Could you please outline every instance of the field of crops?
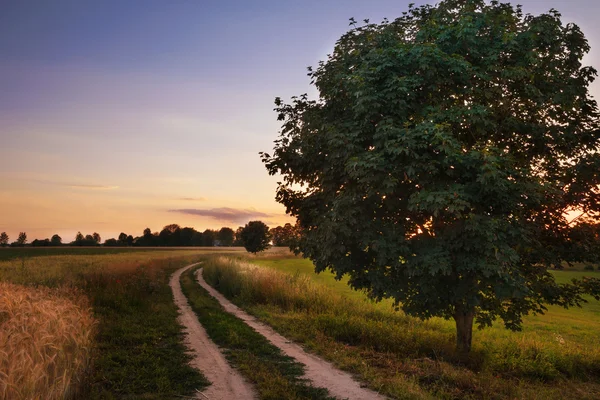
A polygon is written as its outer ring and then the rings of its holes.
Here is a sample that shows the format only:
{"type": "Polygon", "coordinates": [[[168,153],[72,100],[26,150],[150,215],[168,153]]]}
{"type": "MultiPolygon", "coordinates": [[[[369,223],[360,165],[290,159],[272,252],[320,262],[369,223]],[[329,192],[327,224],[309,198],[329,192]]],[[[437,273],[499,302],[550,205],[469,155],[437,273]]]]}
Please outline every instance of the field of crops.
{"type": "Polygon", "coordinates": [[[0,249],[0,372],[0,399],[112,399],[161,399],[187,395],[208,384],[198,371],[188,366],[189,357],[182,343],[182,328],[177,321],[177,312],[168,283],[172,271],[220,250],[162,250],[98,249],[64,248],[43,250],[25,249],[0,249]]]}

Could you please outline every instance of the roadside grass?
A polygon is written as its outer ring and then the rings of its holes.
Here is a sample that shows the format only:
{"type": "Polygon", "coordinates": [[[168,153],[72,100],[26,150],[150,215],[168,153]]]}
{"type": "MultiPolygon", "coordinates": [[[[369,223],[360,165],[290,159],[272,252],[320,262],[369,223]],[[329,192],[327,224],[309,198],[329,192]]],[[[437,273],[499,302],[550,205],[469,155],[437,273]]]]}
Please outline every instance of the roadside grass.
{"type": "MultiPolygon", "coordinates": [[[[83,292],[89,300],[97,325],[91,352],[91,367],[88,374],[78,383],[74,381],[72,391],[78,394],[66,398],[107,399],[169,399],[192,394],[195,390],[207,386],[208,382],[199,372],[188,365],[190,358],[182,341],[183,329],[177,321],[178,314],[168,282],[171,274],[177,269],[196,261],[209,251],[150,251],[113,254],[46,256],[29,258],[24,261],[17,259],[0,262],[0,281],[10,281],[30,287],[49,287],[83,292]]],[[[59,316],[61,320],[72,318],[70,312],[59,316]]],[[[52,398],[47,393],[36,398],[52,398]]],[[[6,350],[0,347],[0,354],[6,350]]]]}
{"type": "Polygon", "coordinates": [[[302,378],[303,372],[303,365],[285,355],[260,334],[255,331],[241,320],[225,311],[216,299],[212,298],[195,280],[194,272],[198,268],[193,268],[181,275],[182,290],[195,313],[211,339],[220,347],[225,350],[226,357],[256,388],[260,399],[271,400],[322,399],[330,399],[325,389],[315,388],[302,378]]]}
{"type": "Polygon", "coordinates": [[[186,257],[179,259],[166,259],[149,262],[133,271],[117,272],[93,281],[94,285],[88,289],[99,323],[94,368],[89,399],[170,399],[176,396],[190,395],[197,389],[205,388],[209,383],[199,372],[188,365],[190,358],[183,343],[183,333],[182,328],[177,321],[178,313],[168,284],[170,275],[177,269],[196,261],[197,257],[186,257]]]}
{"type": "MultiPolygon", "coordinates": [[[[539,335],[558,341],[561,337],[572,344],[576,344],[583,348],[598,348],[600,344],[600,302],[589,296],[585,296],[588,302],[580,308],[576,307],[568,309],[557,306],[548,306],[548,313],[541,315],[524,317],[523,332],[511,332],[505,329],[502,324],[498,322],[491,328],[474,332],[474,345],[481,340],[493,340],[497,336],[509,338],[513,340],[519,340],[532,334],[539,335]]],[[[314,273],[314,267],[310,260],[293,256],[289,253],[278,258],[264,257],[257,256],[249,260],[253,263],[289,274],[302,274],[309,277],[313,282],[325,285],[335,292],[354,299],[370,303],[376,308],[386,312],[391,311],[393,305],[390,300],[377,303],[370,301],[363,292],[353,290],[348,285],[346,276],[340,281],[335,280],[334,274],[329,271],[325,271],[318,274],[314,273]]],[[[600,278],[600,271],[585,271],[582,266],[578,268],[568,268],[552,271],[558,283],[567,283],[574,279],[580,279],[587,276],[600,278]]],[[[455,328],[453,322],[440,319],[432,319],[439,324],[439,328],[450,334],[454,334],[455,328]]]]}
{"type": "Polygon", "coordinates": [[[525,332],[509,332],[500,325],[475,333],[473,350],[468,365],[454,352],[454,325],[441,319],[422,321],[394,311],[390,302],[372,303],[363,293],[351,291],[343,282],[335,281],[330,273],[315,274],[309,261],[285,256],[283,260],[255,257],[251,261],[268,267],[220,257],[212,259],[204,265],[204,277],[212,285],[235,303],[270,324],[283,335],[298,342],[342,368],[355,373],[372,388],[393,398],[420,399],[432,398],[501,399],[523,398],[532,399],[563,398],[600,399],[600,321],[594,317],[595,303],[586,304],[579,317],[565,310],[550,310],[546,316],[530,317],[525,323],[525,332]],[[575,322],[580,318],[588,321],[575,322]]]}

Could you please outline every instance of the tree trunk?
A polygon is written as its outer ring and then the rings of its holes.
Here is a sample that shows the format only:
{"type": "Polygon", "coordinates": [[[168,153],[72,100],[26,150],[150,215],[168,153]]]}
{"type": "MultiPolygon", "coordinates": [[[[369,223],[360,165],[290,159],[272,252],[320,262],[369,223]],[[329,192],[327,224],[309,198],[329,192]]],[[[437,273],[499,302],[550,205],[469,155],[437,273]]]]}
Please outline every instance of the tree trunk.
{"type": "Polygon", "coordinates": [[[465,355],[469,353],[471,349],[474,314],[473,310],[467,311],[457,311],[454,316],[456,324],[457,336],[456,348],[458,353],[465,355]]]}

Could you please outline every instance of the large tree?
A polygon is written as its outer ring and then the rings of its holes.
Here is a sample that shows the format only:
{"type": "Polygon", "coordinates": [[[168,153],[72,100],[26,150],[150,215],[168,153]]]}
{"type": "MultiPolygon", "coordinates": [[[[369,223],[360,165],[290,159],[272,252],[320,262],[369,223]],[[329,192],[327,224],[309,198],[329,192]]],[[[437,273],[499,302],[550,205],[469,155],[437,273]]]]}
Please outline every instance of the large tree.
{"type": "Polygon", "coordinates": [[[136,241],[136,245],[141,246],[152,246],[156,244],[156,239],[157,239],[152,233],[151,229],[149,228],[145,228],[143,232],[143,236],[136,241]]]}
{"type": "Polygon", "coordinates": [[[17,243],[20,246],[22,246],[26,244],[27,242],[27,236],[26,232],[20,232],[18,236],[17,243]]]}
{"type": "Polygon", "coordinates": [[[118,237],[118,241],[120,245],[127,245],[127,241],[128,235],[126,233],[122,232],[121,232],[118,237]]]}
{"type": "Polygon", "coordinates": [[[243,245],[247,251],[255,254],[269,248],[271,237],[269,227],[261,221],[251,221],[241,230],[240,235],[243,245]]]}
{"type": "Polygon", "coordinates": [[[175,246],[179,244],[180,238],[181,227],[177,224],[169,224],[164,227],[160,233],[159,237],[161,245],[166,246],[175,246]]]}
{"type": "Polygon", "coordinates": [[[216,233],[215,231],[210,229],[206,229],[206,230],[202,232],[202,237],[201,235],[202,241],[202,246],[206,247],[210,247],[214,246],[215,239],[216,237],[216,233]]]}
{"type": "Polygon", "coordinates": [[[178,246],[193,246],[194,234],[195,236],[196,230],[193,228],[189,227],[185,227],[180,230],[179,239],[178,243],[175,244],[178,246]]]}
{"type": "Polygon", "coordinates": [[[101,243],[101,237],[98,232],[94,232],[92,235],[93,242],[98,245],[101,243]]]}
{"type": "Polygon", "coordinates": [[[332,54],[308,75],[320,93],[315,102],[303,95],[286,104],[276,98],[276,109],[282,128],[273,155],[261,154],[270,174],[282,174],[276,197],[299,222],[303,234],[296,249],[315,262],[317,272],[329,268],[339,276],[349,274],[352,287],[367,290],[375,299],[392,298],[408,314],[424,318],[436,316],[456,320],[458,351],[470,351],[473,322],[484,328],[500,317],[508,329],[520,329],[524,314],[545,312],[545,303],[568,307],[581,304],[583,293],[599,294],[599,281],[591,278],[558,285],[548,268],[561,266],[563,261],[596,261],[599,253],[580,251],[581,237],[586,231],[577,223],[598,224],[600,208],[600,135],[597,105],[587,91],[597,71],[580,63],[590,46],[576,24],[563,24],[557,10],[536,16],[523,14],[518,6],[480,0],[443,0],[436,6],[412,7],[395,21],[357,26],[351,19],[352,28],[339,39],[332,54]],[[573,214],[582,216],[570,222],[573,214]]]}
{"type": "Polygon", "coordinates": [[[51,245],[56,246],[60,246],[62,243],[62,239],[58,234],[54,234],[51,238],[50,243],[51,241],[51,245]]]}
{"type": "Polygon", "coordinates": [[[94,246],[98,244],[95,239],[93,235],[89,234],[87,235],[85,235],[84,241],[80,244],[83,246],[94,246]]]}
{"type": "Polygon", "coordinates": [[[278,226],[270,230],[271,236],[272,236],[273,246],[280,246],[291,247],[295,245],[296,238],[297,234],[295,227],[290,224],[291,223],[287,223],[283,226],[278,226]]]}
{"type": "Polygon", "coordinates": [[[223,227],[218,231],[217,235],[217,239],[219,240],[221,246],[232,246],[234,241],[234,232],[231,228],[227,227],[223,227]]]}
{"type": "Polygon", "coordinates": [[[2,232],[1,234],[0,232],[0,246],[7,246],[9,242],[9,237],[7,233],[6,232],[2,232]]]}
{"type": "Polygon", "coordinates": [[[109,247],[116,247],[120,245],[118,240],[114,238],[112,238],[105,240],[104,245],[104,246],[109,247]]]}
{"type": "Polygon", "coordinates": [[[81,244],[84,240],[85,239],[83,234],[79,231],[78,231],[75,238],[75,245],[81,246],[83,244],[81,244]]]}
{"type": "Polygon", "coordinates": [[[234,239],[233,246],[243,246],[242,236],[241,235],[243,231],[244,227],[241,226],[237,228],[234,235],[234,239]]]}

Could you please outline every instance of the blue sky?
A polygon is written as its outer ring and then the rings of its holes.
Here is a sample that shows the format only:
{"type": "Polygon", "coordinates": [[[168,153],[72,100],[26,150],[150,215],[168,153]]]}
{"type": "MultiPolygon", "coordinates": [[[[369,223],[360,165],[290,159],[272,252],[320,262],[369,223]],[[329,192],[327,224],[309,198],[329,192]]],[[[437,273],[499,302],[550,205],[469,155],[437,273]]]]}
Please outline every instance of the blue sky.
{"type": "MultiPolygon", "coordinates": [[[[15,238],[19,231],[27,231],[31,239],[47,237],[57,232],[69,241],[79,229],[85,234],[98,231],[105,239],[124,231],[138,236],[147,225],[155,231],[172,222],[201,229],[225,226],[236,227],[256,217],[273,225],[286,222],[283,208],[274,201],[276,178],[268,176],[257,154],[271,149],[279,127],[272,107],[275,96],[285,98],[307,92],[315,96],[306,76],[306,67],[326,58],[338,37],[348,29],[348,18],[392,19],[407,9],[408,1],[182,1],[12,1],[0,2],[0,161],[0,229],[15,238]],[[172,210],[198,210],[191,214],[172,210]]],[[[526,12],[539,13],[554,7],[563,13],[563,21],[579,23],[593,48],[585,63],[600,66],[600,28],[596,22],[600,11],[600,2],[588,0],[521,0],[526,12]]],[[[600,87],[595,83],[592,92],[597,96],[600,87]]]]}

